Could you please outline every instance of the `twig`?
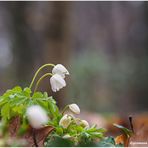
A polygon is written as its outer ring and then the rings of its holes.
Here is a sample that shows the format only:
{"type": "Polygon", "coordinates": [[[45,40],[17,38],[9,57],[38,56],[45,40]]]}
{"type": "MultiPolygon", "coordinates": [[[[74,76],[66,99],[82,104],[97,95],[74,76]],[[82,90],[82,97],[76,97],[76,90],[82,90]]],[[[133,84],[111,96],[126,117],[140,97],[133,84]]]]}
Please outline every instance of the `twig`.
{"type": "Polygon", "coordinates": [[[35,129],[33,129],[33,138],[34,144],[37,148],[38,147],[37,140],[36,141],[36,136],[35,129]]]}
{"type": "Polygon", "coordinates": [[[134,133],[133,120],[132,116],[129,116],[129,120],[131,129],[133,132],[134,133]]]}

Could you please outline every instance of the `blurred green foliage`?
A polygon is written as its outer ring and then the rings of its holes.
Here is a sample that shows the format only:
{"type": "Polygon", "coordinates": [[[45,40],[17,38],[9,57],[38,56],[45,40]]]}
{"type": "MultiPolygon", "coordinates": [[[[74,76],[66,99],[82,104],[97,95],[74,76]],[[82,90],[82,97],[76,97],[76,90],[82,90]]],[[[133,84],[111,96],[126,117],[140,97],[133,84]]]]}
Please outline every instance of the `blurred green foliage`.
{"type": "Polygon", "coordinates": [[[103,52],[94,52],[90,50],[86,51],[74,56],[75,57],[71,61],[71,67],[70,71],[72,75],[71,74],[71,79],[72,83],[70,85],[69,94],[69,98],[73,98],[73,101],[78,103],[81,107],[85,109],[89,108],[91,110],[96,111],[115,112],[121,110],[123,106],[126,106],[126,112],[137,110],[142,110],[146,109],[146,105],[148,94],[144,93],[148,87],[148,73],[147,68],[148,60],[147,56],[142,58],[138,58],[133,55],[129,56],[124,54],[120,55],[120,58],[116,59],[114,57],[108,56],[103,52]]]}

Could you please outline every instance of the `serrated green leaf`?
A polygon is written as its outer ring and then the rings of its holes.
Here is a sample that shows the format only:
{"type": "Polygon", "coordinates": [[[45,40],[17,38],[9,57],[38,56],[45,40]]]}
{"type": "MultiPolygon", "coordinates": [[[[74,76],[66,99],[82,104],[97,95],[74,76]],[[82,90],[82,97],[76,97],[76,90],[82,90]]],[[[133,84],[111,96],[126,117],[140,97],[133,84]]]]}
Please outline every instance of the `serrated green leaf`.
{"type": "Polygon", "coordinates": [[[14,92],[22,92],[22,88],[20,86],[16,86],[11,90],[14,92]]]}
{"type": "Polygon", "coordinates": [[[49,102],[43,101],[39,98],[36,99],[37,104],[38,104],[48,111],[48,103],[49,102]]]}
{"type": "Polygon", "coordinates": [[[4,98],[0,98],[0,107],[3,106],[6,102],[7,104],[7,100],[4,98]]]}
{"type": "Polygon", "coordinates": [[[106,132],[106,129],[102,128],[98,128],[92,127],[88,129],[85,131],[90,132],[97,132],[102,133],[106,132]]]}
{"type": "Polygon", "coordinates": [[[21,105],[13,107],[12,110],[16,115],[23,115],[25,111],[25,108],[23,104],[21,104],[21,105]]]}
{"type": "Polygon", "coordinates": [[[59,116],[59,112],[58,108],[53,102],[49,101],[48,102],[48,108],[53,115],[53,117],[58,117],[59,116]]]}
{"type": "Polygon", "coordinates": [[[56,129],[56,133],[59,135],[62,135],[63,133],[63,129],[61,127],[57,127],[56,129]]]}
{"type": "Polygon", "coordinates": [[[50,99],[49,100],[54,104],[56,104],[56,102],[53,98],[52,96],[48,98],[50,99]]]}
{"type": "Polygon", "coordinates": [[[30,95],[32,92],[30,88],[27,87],[23,89],[23,94],[28,97],[30,97],[30,95]]]}
{"type": "Polygon", "coordinates": [[[64,139],[58,136],[53,136],[55,137],[48,139],[50,140],[46,142],[45,145],[47,147],[70,147],[74,146],[74,145],[73,141],[66,139],[64,139]]]}
{"type": "Polygon", "coordinates": [[[10,119],[10,107],[8,103],[4,105],[1,109],[1,114],[3,118],[4,116],[4,120],[6,120],[10,119]]]}
{"type": "Polygon", "coordinates": [[[98,147],[115,147],[115,145],[116,147],[115,142],[113,137],[109,137],[105,138],[99,142],[97,144],[98,147]]]}
{"type": "Polygon", "coordinates": [[[43,93],[44,98],[48,98],[48,93],[46,92],[43,93]]]}
{"type": "Polygon", "coordinates": [[[42,93],[40,92],[35,92],[32,97],[33,99],[38,98],[43,98],[44,97],[42,93]]]}
{"type": "Polygon", "coordinates": [[[78,131],[76,132],[81,132],[85,129],[84,128],[80,126],[76,126],[76,128],[74,128],[78,131]]]}

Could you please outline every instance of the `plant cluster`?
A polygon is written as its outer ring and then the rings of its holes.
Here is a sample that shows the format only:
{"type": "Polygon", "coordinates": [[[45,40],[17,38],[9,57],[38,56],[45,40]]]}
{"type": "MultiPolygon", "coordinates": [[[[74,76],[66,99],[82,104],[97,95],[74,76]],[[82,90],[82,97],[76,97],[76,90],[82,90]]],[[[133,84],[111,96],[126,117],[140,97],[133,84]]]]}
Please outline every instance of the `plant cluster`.
{"type": "MultiPolygon", "coordinates": [[[[41,129],[45,127],[51,126],[53,129],[51,133],[49,133],[44,143],[44,146],[122,146],[123,143],[116,144],[115,139],[111,137],[105,137],[104,133],[107,131],[103,128],[99,128],[95,125],[91,125],[85,120],[75,117],[76,114],[80,114],[80,109],[78,105],[74,103],[66,106],[61,113],[55,101],[51,96],[49,96],[47,92],[39,92],[38,87],[41,81],[46,77],[50,77],[50,82],[52,91],[56,92],[66,86],[65,76],[70,74],[64,66],[60,64],[55,65],[53,64],[45,64],[38,69],[33,78],[29,87],[23,88],[19,86],[15,86],[15,87],[6,91],[0,98],[0,115],[1,121],[4,127],[0,129],[4,129],[2,133],[3,137],[5,137],[4,131],[7,131],[12,119],[19,117],[20,119],[20,125],[19,129],[16,134],[19,135],[23,135],[30,127],[34,129],[41,129]],[[46,73],[42,76],[36,81],[38,75],[41,70],[46,67],[50,67],[54,67],[53,68],[51,73],[46,73]],[[34,91],[32,88],[34,83],[35,84],[34,91]]],[[[124,129],[125,134],[129,134],[131,131],[123,127],[116,125],[119,128],[124,129]]],[[[35,146],[37,146],[38,142],[34,133],[33,136],[35,146]]],[[[1,139],[3,145],[5,145],[5,140],[1,139]]]]}

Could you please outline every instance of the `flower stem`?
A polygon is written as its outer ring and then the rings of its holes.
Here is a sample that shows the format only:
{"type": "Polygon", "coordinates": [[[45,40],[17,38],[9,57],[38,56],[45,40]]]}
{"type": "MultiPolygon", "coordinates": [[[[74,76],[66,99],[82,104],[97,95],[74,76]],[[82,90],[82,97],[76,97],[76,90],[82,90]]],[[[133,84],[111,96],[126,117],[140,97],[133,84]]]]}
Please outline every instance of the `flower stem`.
{"type": "Polygon", "coordinates": [[[69,106],[68,104],[67,107],[66,105],[62,112],[62,116],[63,115],[65,111],[66,111],[69,106]]]}
{"type": "Polygon", "coordinates": [[[29,87],[31,89],[35,80],[35,79],[40,71],[44,68],[49,66],[53,66],[54,67],[56,65],[52,64],[45,64],[39,68],[36,72],[33,78],[29,87]]]}
{"type": "Polygon", "coordinates": [[[52,73],[47,73],[45,74],[41,77],[40,78],[37,82],[35,86],[34,92],[36,92],[36,90],[37,90],[40,83],[43,79],[49,76],[52,76],[52,73]]]}

